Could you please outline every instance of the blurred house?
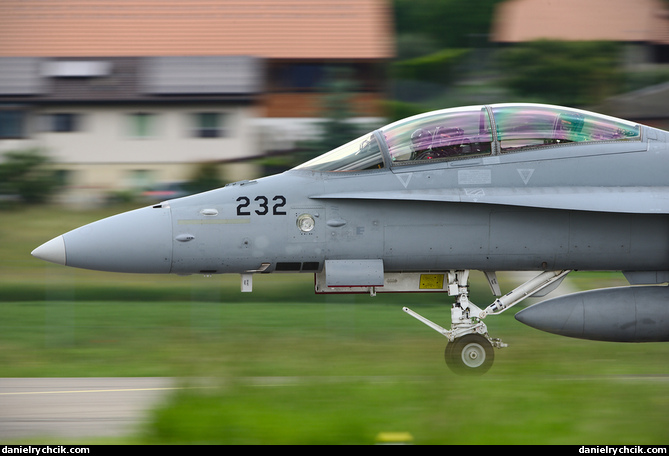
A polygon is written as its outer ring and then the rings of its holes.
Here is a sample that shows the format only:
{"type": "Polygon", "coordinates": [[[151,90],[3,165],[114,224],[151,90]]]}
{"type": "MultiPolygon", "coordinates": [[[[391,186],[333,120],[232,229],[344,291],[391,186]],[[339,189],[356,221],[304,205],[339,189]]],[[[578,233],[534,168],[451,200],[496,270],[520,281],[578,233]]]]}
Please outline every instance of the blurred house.
{"type": "Polygon", "coordinates": [[[328,67],[346,68],[356,87],[353,110],[361,123],[382,117],[381,101],[385,94],[385,65],[395,52],[390,7],[385,0],[339,0],[331,3],[320,0],[247,0],[241,3],[218,0],[179,1],[175,0],[47,0],[2,0],[0,10],[0,151],[42,147],[52,155],[71,187],[87,189],[86,194],[122,187],[140,187],[163,181],[177,181],[189,178],[194,162],[230,162],[228,179],[257,177],[256,170],[244,169],[244,159],[262,155],[269,150],[291,148],[294,142],[317,134],[317,119],[323,115],[323,89],[328,67]]]}
{"type": "Polygon", "coordinates": [[[543,39],[574,41],[613,41],[627,44],[627,65],[635,65],[649,63],[669,63],[669,17],[664,0],[509,0],[500,4],[496,10],[491,37],[492,42],[511,44],[543,39]]]}

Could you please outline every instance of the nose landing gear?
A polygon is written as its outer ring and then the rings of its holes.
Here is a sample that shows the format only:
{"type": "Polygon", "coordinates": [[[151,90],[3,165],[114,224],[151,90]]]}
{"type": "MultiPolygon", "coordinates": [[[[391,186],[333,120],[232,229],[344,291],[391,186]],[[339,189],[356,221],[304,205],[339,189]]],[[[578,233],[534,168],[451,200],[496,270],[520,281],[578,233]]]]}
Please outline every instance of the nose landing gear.
{"type": "MultiPolygon", "coordinates": [[[[449,339],[445,352],[445,360],[448,367],[454,372],[461,375],[482,375],[490,369],[494,360],[494,348],[502,348],[508,346],[499,339],[492,339],[488,334],[487,328],[482,320],[489,315],[497,315],[527,298],[545,289],[552,291],[571,270],[547,271],[526,282],[507,294],[497,299],[485,309],[481,309],[468,300],[468,283],[469,271],[451,271],[447,274],[449,295],[458,297],[451,310],[451,330],[447,330],[410,309],[403,307],[404,311],[449,339]]],[[[499,290],[493,273],[486,273],[492,289],[499,290]]]]}

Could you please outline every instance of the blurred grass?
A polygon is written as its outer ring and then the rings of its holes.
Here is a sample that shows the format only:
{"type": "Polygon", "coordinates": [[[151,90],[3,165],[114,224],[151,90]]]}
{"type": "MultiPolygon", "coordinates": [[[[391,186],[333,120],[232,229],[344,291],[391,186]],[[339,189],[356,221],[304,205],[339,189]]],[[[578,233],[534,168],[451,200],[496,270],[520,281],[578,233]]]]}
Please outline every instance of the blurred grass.
{"type": "Polygon", "coordinates": [[[237,384],[224,387],[212,394],[183,393],[155,413],[154,423],[145,437],[147,442],[166,443],[280,444],[372,444],[382,432],[403,432],[413,437],[408,443],[423,444],[486,444],[622,445],[642,442],[646,444],[666,445],[666,418],[662,410],[666,405],[666,385],[640,380],[549,379],[524,375],[498,377],[493,375],[475,379],[449,378],[426,379],[412,382],[405,379],[351,380],[345,383],[308,382],[293,386],[261,387],[237,384]],[[651,394],[630,395],[630,389],[646,389],[651,394]]]}
{"type": "MultiPolygon", "coordinates": [[[[447,324],[450,297],[419,294],[315,296],[312,275],[258,275],[252,293],[240,293],[238,276],[188,277],[109,274],[61,267],[31,258],[29,251],[64,231],[129,208],[118,207],[84,213],[43,206],[0,213],[0,377],[158,376],[179,378],[187,385],[206,377],[213,388],[180,390],[155,411],[146,427],[119,443],[168,443],[281,444],[374,443],[380,432],[409,433],[416,444],[668,444],[669,369],[667,344],[620,344],[575,340],[542,333],[515,322],[512,311],[486,321],[493,337],[501,337],[510,347],[495,351],[496,363],[485,377],[472,379],[453,376],[442,361],[446,339],[400,311],[404,304],[435,321],[447,324]]],[[[562,286],[580,289],[625,284],[620,273],[573,273],[562,286]]],[[[485,305],[493,300],[481,274],[472,275],[472,301],[485,305]]],[[[511,275],[500,276],[504,292],[519,283],[511,275]]]]}
{"type": "MultiPolygon", "coordinates": [[[[452,376],[443,363],[444,338],[409,318],[397,306],[366,302],[378,298],[359,297],[348,302],[218,304],[203,302],[28,302],[3,304],[4,323],[0,329],[0,376],[161,376],[181,378],[184,386],[199,385],[199,379],[206,379],[208,389],[185,389],[173,395],[151,415],[151,421],[134,436],[132,442],[170,444],[285,444],[374,443],[379,432],[409,432],[416,444],[666,444],[668,439],[669,371],[666,361],[669,348],[663,344],[618,344],[582,341],[540,333],[516,323],[509,314],[490,321],[490,330],[511,345],[496,352],[496,363],[482,379],[452,376]]],[[[413,305],[434,319],[445,315],[438,307],[413,305]]]]}

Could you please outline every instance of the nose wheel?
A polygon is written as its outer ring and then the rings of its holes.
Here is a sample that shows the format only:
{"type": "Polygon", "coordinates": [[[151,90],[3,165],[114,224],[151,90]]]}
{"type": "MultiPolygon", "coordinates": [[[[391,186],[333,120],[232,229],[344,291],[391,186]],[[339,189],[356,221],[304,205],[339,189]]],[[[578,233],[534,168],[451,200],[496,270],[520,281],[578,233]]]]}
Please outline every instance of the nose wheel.
{"type": "Polygon", "coordinates": [[[445,350],[445,360],[448,367],[455,373],[462,375],[475,376],[484,374],[489,370],[494,361],[494,352],[493,347],[486,337],[476,334],[469,334],[448,343],[445,350]]]}

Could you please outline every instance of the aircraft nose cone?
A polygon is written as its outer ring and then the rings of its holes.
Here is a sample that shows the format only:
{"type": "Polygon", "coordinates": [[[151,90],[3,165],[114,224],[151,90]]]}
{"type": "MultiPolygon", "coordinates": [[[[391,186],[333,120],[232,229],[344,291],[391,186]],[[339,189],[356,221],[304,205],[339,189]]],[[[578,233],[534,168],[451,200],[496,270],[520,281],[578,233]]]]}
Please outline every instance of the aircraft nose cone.
{"type": "Polygon", "coordinates": [[[34,250],[32,254],[39,258],[56,263],[79,268],[113,272],[142,273],[169,273],[171,268],[172,254],[172,230],[170,209],[162,207],[148,207],[113,216],[81,227],[57,237],[34,250]]]}
{"type": "Polygon", "coordinates": [[[43,244],[32,251],[31,255],[37,258],[54,263],[62,265],[66,265],[66,253],[64,241],[62,236],[59,236],[43,244]]]}

